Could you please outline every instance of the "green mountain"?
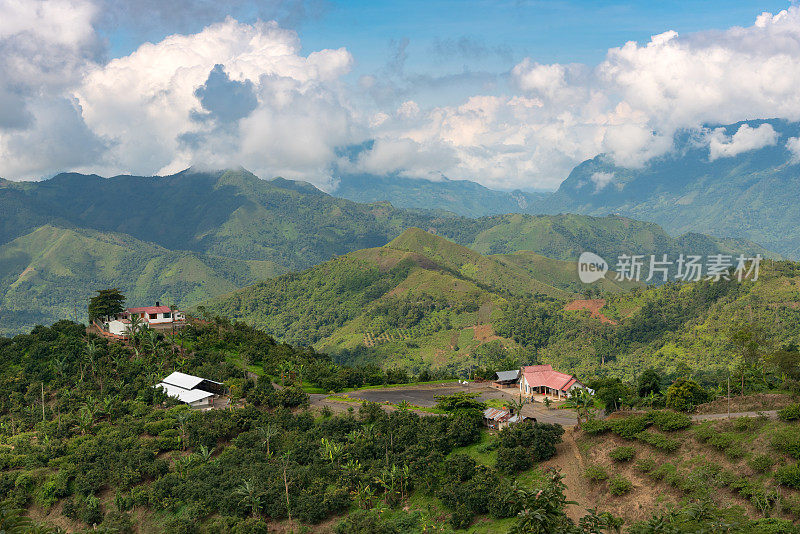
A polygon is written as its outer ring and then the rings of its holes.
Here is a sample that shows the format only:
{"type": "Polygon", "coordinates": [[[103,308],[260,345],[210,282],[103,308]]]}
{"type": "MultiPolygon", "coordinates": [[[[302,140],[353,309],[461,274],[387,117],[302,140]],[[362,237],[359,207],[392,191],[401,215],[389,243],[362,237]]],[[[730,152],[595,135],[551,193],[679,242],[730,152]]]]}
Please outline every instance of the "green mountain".
{"type": "Polygon", "coordinates": [[[787,257],[800,258],[800,208],[795,200],[800,186],[800,166],[797,159],[786,147],[787,140],[800,136],[800,123],[790,123],[780,120],[759,120],[742,122],[721,127],[727,136],[731,136],[744,126],[752,128],[769,127],[775,132],[775,143],[758,149],[745,151],[730,157],[710,158],[708,144],[698,143],[696,136],[686,132],[676,135],[674,151],[650,162],[640,169],[626,169],[615,166],[603,154],[577,166],[552,197],[538,207],[542,213],[572,212],[599,215],[618,213],[630,217],[656,222],[671,233],[698,232],[713,235],[740,238],[756,242],[787,257]]]}
{"type": "Polygon", "coordinates": [[[217,257],[188,252],[176,252],[121,234],[88,230],[66,229],[45,225],[0,247],[0,332],[20,332],[37,323],[51,323],[64,318],[85,319],[86,306],[95,289],[105,287],[120,287],[131,304],[150,304],[157,300],[181,306],[186,306],[285,271],[281,266],[269,261],[248,261],[217,257]]]}
{"type": "MultiPolygon", "coordinates": [[[[494,322],[504,322],[504,311],[512,300],[525,299],[543,303],[567,303],[576,296],[556,286],[574,287],[578,285],[576,263],[548,259],[528,253],[487,256],[422,230],[411,228],[383,247],[357,251],[301,272],[283,275],[211,300],[202,309],[211,314],[242,320],[290,343],[314,345],[317,349],[336,354],[344,352],[388,365],[405,365],[418,372],[428,366],[457,370],[488,357],[486,351],[519,352],[521,344],[497,334],[494,322]]],[[[599,286],[609,292],[620,292],[632,287],[619,285],[610,272],[599,286]]]]}
{"type": "MultiPolygon", "coordinates": [[[[39,183],[0,181],[0,247],[6,259],[0,261],[0,278],[6,282],[0,303],[0,332],[13,332],[62,317],[83,317],[86,299],[96,289],[114,285],[127,291],[131,302],[139,304],[158,299],[186,306],[282,272],[300,270],[360,249],[381,247],[409,228],[418,227],[484,254],[512,254],[523,249],[558,260],[574,261],[585,249],[598,253],[612,262],[618,254],[705,253],[720,251],[767,252],[751,243],[690,234],[674,239],[658,226],[621,217],[501,215],[473,219],[447,214],[399,209],[388,203],[360,204],[331,196],[306,183],[277,178],[267,182],[242,169],[206,173],[190,169],[175,175],[160,177],[117,176],[112,178],[68,173],[39,183]],[[177,263],[181,263],[180,273],[193,273],[186,281],[172,274],[177,263]],[[57,229],[71,238],[51,237],[57,229]],[[41,258],[47,259],[47,265],[34,265],[41,258]]],[[[549,281],[545,273],[534,273],[534,278],[569,291],[580,291],[575,281],[549,281]]],[[[488,285],[498,284],[492,270],[477,269],[473,282],[488,285]]],[[[502,267],[528,276],[532,272],[512,263],[502,267]]],[[[510,289],[526,284],[507,280],[510,289]]]]}
{"type": "Polygon", "coordinates": [[[444,180],[440,181],[415,180],[396,176],[342,176],[334,195],[361,201],[387,200],[400,207],[444,210],[473,217],[507,213],[551,214],[574,213],[602,216],[614,213],[635,219],[657,223],[672,235],[695,233],[742,239],[758,243],[775,252],[794,259],[800,259],[800,208],[794,198],[800,187],[800,160],[787,147],[787,141],[800,137],[800,124],[774,119],[745,121],[727,125],[709,125],[699,134],[697,130],[677,132],[672,151],[648,162],[640,168],[625,168],[614,165],[607,155],[601,154],[576,166],[553,194],[493,191],[473,182],[444,180]],[[752,128],[772,128],[775,141],[757,149],[711,154],[706,133],[724,134],[728,144],[741,127],[752,128]]]}
{"type": "Polygon", "coordinates": [[[334,196],[365,203],[387,201],[400,208],[415,208],[449,212],[466,217],[479,217],[488,215],[523,212],[530,212],[534,207],[538,208],[542,200],[549,196],[549,193],[526,192],[518,190],[508,192],[492,190],[472,181],[443,179],[435,182],[423,179],[413,179],[395,175],[388,176],[343,174],[338,177],[337,187],[331,192],[334,196]]]}

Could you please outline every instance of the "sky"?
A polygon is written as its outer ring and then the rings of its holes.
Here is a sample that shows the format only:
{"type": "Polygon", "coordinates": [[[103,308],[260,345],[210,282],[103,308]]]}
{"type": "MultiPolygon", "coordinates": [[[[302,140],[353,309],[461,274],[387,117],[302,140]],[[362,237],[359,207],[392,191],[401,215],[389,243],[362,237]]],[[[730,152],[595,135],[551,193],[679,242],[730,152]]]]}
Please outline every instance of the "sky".
{"type": "Polygon", "coordinates": [[[330,192],[343,173],[390,175],[432,180],[469,179],[497,189],[553,190],[579,162],[603,153],[618,165],[636,168],[673,149],[672,136],[680,129],[696,130],[698,142],[708,144],[709,158],[728,157],[769,144],[783,143],[800,153],[800,140],[778,138],[771,129],[745,129],[729,137],[708,125],[757,118],[800,118],[800,6],[786,2],[719,1],[603,2],[501,0],[471,1],[199,0],[0,0],[0,177],[15,180],[42,179],[62,171],[149,175],[175,173],[187,167],[216,168],[244,166],[263,178],[282,177],[306,180],[330,192]]]}

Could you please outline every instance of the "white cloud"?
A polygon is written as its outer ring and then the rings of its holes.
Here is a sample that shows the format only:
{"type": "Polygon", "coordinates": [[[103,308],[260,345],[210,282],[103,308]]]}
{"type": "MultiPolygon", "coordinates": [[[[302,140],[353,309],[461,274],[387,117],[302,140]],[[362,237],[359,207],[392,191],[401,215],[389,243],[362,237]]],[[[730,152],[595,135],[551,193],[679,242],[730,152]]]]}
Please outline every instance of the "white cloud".
{"type": "Polygon", "coordinates": [[[595,186],[594,192],[596,193],[603,189],[607,186],[612,183],[615,176],[613,172],[596,172],[591,175],[590,180],[595,186]]]}
{"type": "Polygon", "coordinates": [[[792,155],[792,159],[793,163],[800,163],[800,138],[793,137],[786,140],[786,147],[792,155]]]}
{"type": "Polygon", "coordinates": [[[725,131],[725,128],[716,128],[709,136],[709,159],[712,161],[719,158],[728,157],[732,157],[744,152],[759,149],[767,146],[771,146],[777,143],[778,135],[770,124],[762,124],[755,128],[753,128],[744,123],[733,136],[728,136],[725,131]]]}
{"type": "MultiPolygon", "coordinates": [[[[800,118],[800,6],[758,16],[751,26],[681,35],[669,30],[643,43],[629,42],[611,49],[599,65],[543,64],[527,57],[509,71],[507,94],[486,95],[476,81],[489,79],[480,73],[462,73],[445,81],[404,74],[405,44],[398,44],[395,70],[380,71],[351,83],[346,76],[355,60],[346,49],[303,52],[297,35],[273,22],[244,24],[230,18],[197,31],[144,44],[129,55],[106,62],[95,26],[100,0],[0,0],[0,151],[0,175],[11,179],[38,176],[72,168],[107,173],[123,172],[145,174],[174,171],[191,164],[218,167],[242,164],[266,178],[278,175],[329,185],[331,168],[434,179],[470,179],[497,188],[556,187],[578,162],[604,152],[619,166],[636,167],[671,150],[674,132],[757,117],[800,118]],[[413,92],[416,86],[464,95],[431,108],[413,92]],[[353,161],[340,161],[338,147],[376,141],[353,161]],[[241,101],[226,101],[226,87],[241,101]]],[[[777,135],[768,125],[757,128],[743,127],[731,136],[717,130],[706,135],[711,160],[777,143],[777,135]]],[[[800,154],[800,142],[789,140],[787,148],[800,154]]]]}
{"type": "Polygon", "coordinates": [[[296,34],[271,23],[242,24],[230,18],[192,35],[173,35],[156,44],[145,44],[128,56],[114,60],[90,72],[77,92],[87,125],[112,143],[105,162],[109,166],[135,173],[168,172],[193,164],[221,167],[243,165],[269,177],[280,175],[323,183],[328,179],[327,168],[334,157],[334,148],[350,141],[351,117],[336,95],[336,81],[350,69],[352,58],[346,50],[321,50],[302,57],[296,34]],[[246,83],[254,91],[257,101],[255,109],[236,123],[225,127],[213,122],[193,120],[205,111],[196,93],[206,82],[217,65],[221,65],[225,75],[232,81],[246,83]]]}

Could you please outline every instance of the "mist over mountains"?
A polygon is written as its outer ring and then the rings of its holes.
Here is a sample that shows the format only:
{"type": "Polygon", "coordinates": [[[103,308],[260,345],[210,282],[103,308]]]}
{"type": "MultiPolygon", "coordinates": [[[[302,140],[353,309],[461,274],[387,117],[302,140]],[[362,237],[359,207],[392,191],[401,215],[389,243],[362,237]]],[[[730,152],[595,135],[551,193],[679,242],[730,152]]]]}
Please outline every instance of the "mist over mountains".
{"type": "Polygon", "coordinates": [[[642,168],[627,168],[615,165],[609,156],[599,155],[576,166],[555,193],[495,192],[472,182],[449,180],[434,182],[401,178],[343,176],[332,194],[365,202],[387,200],[398,206],[448,210],[461,215],[478,216],[510,212],[543,214],[576,213],[600,216],[614,214],[657,223],[672,235],[695,232],[724,237],[745,238],[790,258],[800,258],[800,210],[795,199],[800,189],[800,167],[798,157],[800,124],[774,119],[744,121],[726,125],[711,125],[699,130],[682,131],[675,135],[673,150],[648,162],[642,168]]]}

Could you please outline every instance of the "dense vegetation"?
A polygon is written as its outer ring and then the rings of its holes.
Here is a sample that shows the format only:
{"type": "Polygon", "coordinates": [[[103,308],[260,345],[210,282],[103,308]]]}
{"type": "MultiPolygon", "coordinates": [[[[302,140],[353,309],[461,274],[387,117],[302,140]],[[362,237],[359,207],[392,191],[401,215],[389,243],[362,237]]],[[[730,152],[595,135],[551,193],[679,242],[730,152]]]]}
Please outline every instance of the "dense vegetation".
{"type": "MultiPolygon", "coordinates": [[[[62,320],[49,328],[38,327],[29,334],[0,339],[0,495],[1,509],[12,518],[14,509],[31,508],[76,530],[98,524],[105,531],[132,532],[135,524],[144,531],[183,532],[264,532],[269,521],[288,525],[315,524],[332,516],[346,516],[341,532],[372,532],[364,525],[388,521],[372,509],[397,510],[413,494],[438,499],[452,512],[451,525],[456,528],[468,525],[475,514],[510,518],[528,507],[535,495],[514,490],[502,462],[496,469],[478,465],[471,458],[451,452],[481,439],[480,405],[444,401],[451,415],[426,418],[402,409],[387,414],[375,403],[335,416],[307,411],[308,397],[295,383],[320,381],[325,369],[343,371],[324,355],[277,343],[264,333],[224,321],[187,327],[174,343],[146,329],[137,333],[129,347],[85,335],[84,326],[62,320]],[[231,394],[231,408],[195,412],[151,386],[175,368],[225,383],[231,394]],[[242,363],[259,370],[257,383],[244,373],[242,363]],[[272,386],[270,375],[281,385],[272,386]]],[[[552,457],[563,430],[558,426],[527,424],[501,433],[501,446],[541,459],[552,457]]],[[[423,531],[431,524],[422,512],[392,512],[404,532],[423,531]]],[[[385,383],[391,378],[378,369],[353,369],[344,373],[364,377],[364,383],[385,383]]],[[[559,515],[547,519],[568,525],[561,503],[551,504],[559,515]]],[[[544,486],[558,488],[557,476],[544,486]]]]}
{"type": "MultiPolygon", "coordinates": [[[[39,323],[47,324],[66,317],[84,321],[85,303],[95,290],[105,287],[119,287],[140,306],[159,300],[185,307],[284,272],[304,269],[355,250],[384,245],[410,227],[425,228],[483,253],[529,250],[564,260],[574,260],[586,247],[611,257],[623,252],[645,254],[693,250],[707,252],[731,249],[729,242],[697,235],[704,247],[667,236],[659,226],[616,217],[554,216],[501,216],[472,219],[447,214],[397,209],[388,203],[360,204],[330,196],[305,183],[279,179],[264,181],[243,170],[200,172],[191,169],[165,178],[124,176],[109,178],[66,173],[40,183],[0,182],[0,333],[20,333],[39,323]]],[[[738,243],[737,250],[754,251],[752,244],[738,243]]],[[[575,290],[574,282],[561,281],[559,286],[575,290]]]]}

